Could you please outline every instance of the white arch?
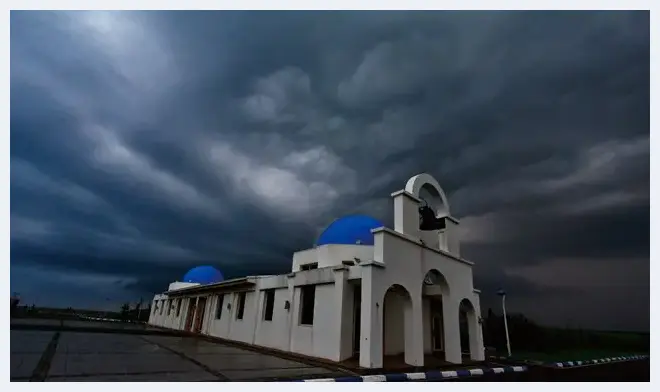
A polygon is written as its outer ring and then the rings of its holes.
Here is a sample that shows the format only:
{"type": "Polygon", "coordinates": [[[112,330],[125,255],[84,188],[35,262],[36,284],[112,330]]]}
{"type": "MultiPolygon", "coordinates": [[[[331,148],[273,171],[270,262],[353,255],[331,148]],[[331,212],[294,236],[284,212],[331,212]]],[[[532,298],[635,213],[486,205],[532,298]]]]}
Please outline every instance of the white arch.
{"type": "Polygon", "coordinates": [[[413,334],[414,327],[412,309],[412,297],[407,288],[400,284],[392,284],[385,292],[382,302],[383,306],[382,317],[382,324],[383,328],[382,337],[382,356],[403,354],[405,359],[409,359],[413,357],[413,349],[410,338],[413,334]]]}
{"type": "Polygon", "coordinates": [[[442,208],[438,212],[439,216],[445,215],[450,216],[450,207],[445,193],[435,178],[426,173],[421,173],[410,178],[406,184],[405,191],[419,198],[421,189],[426,185],[428,185],[436,190],[443,204],[442,208]]]}

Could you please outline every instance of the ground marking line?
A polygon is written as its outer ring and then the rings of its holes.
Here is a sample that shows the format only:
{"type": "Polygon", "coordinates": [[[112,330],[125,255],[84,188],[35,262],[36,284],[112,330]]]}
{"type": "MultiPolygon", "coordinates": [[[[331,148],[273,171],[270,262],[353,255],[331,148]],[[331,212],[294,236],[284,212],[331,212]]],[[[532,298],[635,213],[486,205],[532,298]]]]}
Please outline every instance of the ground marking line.
{"type": "Polygon", "coordinates": [[[147,339],[142,336],[138,336],[138,338],[155,345],[180,357],[193,363],[207,372],[217,377],[222,381],[231,381],[228,377],[221,373],[207,366],[193,358],[192,358],[185,354],[159,343],[151,341],[147,339]]]}
{"type": "Polygon", "coordinates": [[[29,380],[33,382],[43,382],[46,378],[50,369],[51,363],[54,356],[56,352],[57,347],[61,334],[60,332],[56,332],[53,336],[45,349],[29,380]]]}

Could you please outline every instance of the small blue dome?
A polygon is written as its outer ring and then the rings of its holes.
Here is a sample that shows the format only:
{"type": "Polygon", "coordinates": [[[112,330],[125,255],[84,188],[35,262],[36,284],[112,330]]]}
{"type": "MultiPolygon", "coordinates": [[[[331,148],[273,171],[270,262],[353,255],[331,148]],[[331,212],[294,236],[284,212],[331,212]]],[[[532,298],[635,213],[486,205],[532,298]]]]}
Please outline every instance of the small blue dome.
{"type": "Polygon", "coordinates": [[[336,220],[325,229],[319,237],[316,244],[318,246],[330,244],[363,245],[374,245],[374,237],[370,230],[384,226],[381,222],[371,217],[363,215],[349,215],[336,220]]]}
{"type": "Polygon", "coordinates": [[[191,269],[185,274],[183,278],[183,282],[190,283],[198,283],[203,285],[208,284],[216,283],[220,282],[224,280],[223,274],[218,270],[211,266],[198,266],[191,269]]]}

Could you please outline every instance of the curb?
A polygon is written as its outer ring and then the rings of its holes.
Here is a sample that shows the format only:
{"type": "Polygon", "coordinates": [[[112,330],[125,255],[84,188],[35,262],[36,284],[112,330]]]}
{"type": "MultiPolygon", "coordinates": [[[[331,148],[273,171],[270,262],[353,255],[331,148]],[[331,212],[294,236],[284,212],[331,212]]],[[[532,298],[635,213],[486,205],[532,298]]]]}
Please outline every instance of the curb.
{"type": "Polygon", "coordinates": [[[393,382],[416,381],[437,381],[480,376],[489,374],[515,373],[528,371],[526,366],[509,366],[505,367],[483,368],[469,369],[465,369],[450,371],[432,371],[416,373],[403,373],[379,375],[371,375],[333,378],[313,379],[295,380],[299,382],[393,382]]]}
{"type": "Polygon", "coordinates": [[[611,357],[598,359],[579,361],[572,361],[562,362],[548,363],[548,365],[559,368],[566,368],[608,363],[619,362],[631,361],[638,360],[644,360],[650,357],[647,355],[633,355],[635,356],[611,357]]]}

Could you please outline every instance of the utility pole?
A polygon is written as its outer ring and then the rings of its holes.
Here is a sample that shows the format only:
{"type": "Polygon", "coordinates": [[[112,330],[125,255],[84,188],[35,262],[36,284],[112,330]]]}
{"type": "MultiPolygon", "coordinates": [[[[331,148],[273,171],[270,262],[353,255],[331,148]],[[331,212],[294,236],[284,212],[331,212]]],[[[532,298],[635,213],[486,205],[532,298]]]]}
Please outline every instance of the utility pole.
{"type": "Polygon", "coordinates": [[[502,297],[502,307],[504,323],[506,339],[507,348],[508,356],[511,357],[511,349],[508,328],[508,324],[507,319],[505,302],[506,294],[504,290],[500,289],[497,293],[498,295],[502,297]]]}

